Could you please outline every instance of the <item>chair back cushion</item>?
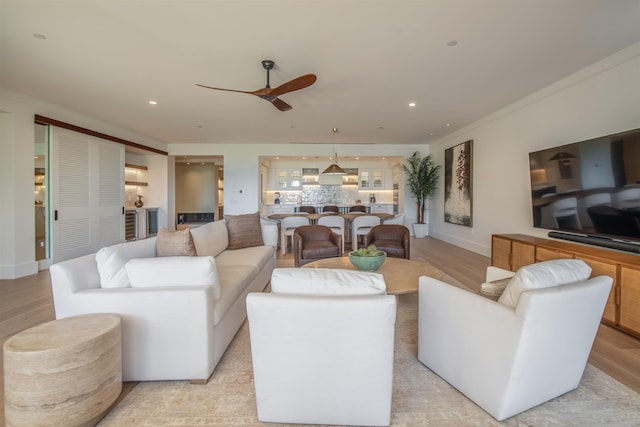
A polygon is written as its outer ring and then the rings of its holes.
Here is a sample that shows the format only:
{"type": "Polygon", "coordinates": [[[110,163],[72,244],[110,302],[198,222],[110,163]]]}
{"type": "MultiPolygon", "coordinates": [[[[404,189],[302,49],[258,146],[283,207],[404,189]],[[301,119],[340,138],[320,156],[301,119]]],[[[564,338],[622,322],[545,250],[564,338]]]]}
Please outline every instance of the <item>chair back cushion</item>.
{"type": "Polygon", "coordinates": [[[339,296],[354,295],[381,295],[386,294],[386,286],[383,276],[379,273],[355,271],[342,269],[304,268],[275,268],[272,274],[271,281],[271,293],[306,295],[339,296]]]}
{"type": "Polygon", "coordinates": [[[100,278],[100,284],[102,288],[110,288],[129,287],[129,281],[125,266],[130,259],[137,258],[147,258],[156,256],[156,237],[118,244],[102,248],[95,254],[95,259],[100,278]]]}
{"type": "Polygon", "coordinates": [[[210,256],[199,257],[195,256],[177,256],[173,257],[138,258],[132,259],[125,265],[131,288],[155,287],[195,286],[208,285],[213,286],[214,299],[219,299],[221,295],[219,279],[214,258],[210,256]]]}
{"type": "Polygon", "coordinates": [[[545,288],[568,284],[586,280],[591,276],[591,269],[583,260],[567,259],[561,259],[537,263],[522,267],[516,273],[507,285],[498,302],[515,309],[518,304],[521,294],[530,289],[534,289],[545,288]]]}

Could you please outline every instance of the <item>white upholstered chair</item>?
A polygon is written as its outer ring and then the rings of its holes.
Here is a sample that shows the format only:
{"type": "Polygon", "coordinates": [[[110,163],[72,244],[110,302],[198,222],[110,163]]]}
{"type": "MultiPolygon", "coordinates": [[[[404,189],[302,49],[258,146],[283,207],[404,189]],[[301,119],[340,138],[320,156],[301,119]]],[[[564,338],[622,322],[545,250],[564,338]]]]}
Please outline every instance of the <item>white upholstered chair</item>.
{"type": "Polygon", "coordinates": [[[281,249],[282,255],[286,255],[288,243],[288,238],[291,237],[293,245],[293,237],[292,237],[296,227],[310,224],[309,218],[306,217],[306,215],[297,215],[283,218],[280,225],[281,241],[281,249]]]}
{"type": "Polygon", "coordinates": [[[343,217],[336,215],[326,215],[328,216],[323,216],[318,219],[317,222],[318,225],[323,225],[328,227],[334,232],[342,236],[342,251],[344,254],[345,229],[345,220],[343,217]]]}
{"type": "Polygon", "coordinates": [[[383,224],[406,225],[404,224],[405,220],[405,215],[403,214],[400,214],[396,215],[392,218],[383,220],[383,224]]]}
{"type": "Polygon", "coordinates": [[[393,376],[396,297],[386,294],[384,279],[380,274],[346,270],[300,268],[296,269],[275,269],[271,279],[272,293],[250,293],[246,298],[258,418],[261,422],[314,424],[387,426],[390,422],[393,376]]]}
{"type": "Polygon", "coordinates": [[[429,277],[421,277],[419,283],[418,359],[443,379],[457,389],[499,421],[517,414],[576,388],[581,380],[612,284],[612,277],[600,276],[588,279],[591,269],[581,260],[555,260],[523,267],[513,277],[498,302],[429,277]]]}
{"type": "Polygon", "coordinates": [[[362,215],[353,219],[351,225],[352,250],[358,250],[358,240],[359,236],[364,236],[370,231],[373,226],[380,224],[380,218],[376,216],[370,215],[362,215]]]}

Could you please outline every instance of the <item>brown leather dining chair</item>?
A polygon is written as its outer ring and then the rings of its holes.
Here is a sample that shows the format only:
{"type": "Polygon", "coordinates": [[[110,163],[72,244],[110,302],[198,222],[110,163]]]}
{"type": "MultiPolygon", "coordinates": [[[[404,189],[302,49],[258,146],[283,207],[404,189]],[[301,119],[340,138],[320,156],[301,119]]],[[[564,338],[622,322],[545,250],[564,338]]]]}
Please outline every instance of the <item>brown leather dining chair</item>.
{"type": "Polygon", "coordinates": [[[354,205],[350,207],[349,212],[365,212],[366,214],[366,207],[363,205],[354,205]]]}
{"type": "Polygon", "coordinates": [[[339,210],[338,206],[334,205],[325,205],[322,210],[322,212],[339,212],[339,210]]]}
{"type": "Polygon", "coordinates": [[[365,247],[372,244],[379,250],[386,252],[388,257],[403,258],[410,259],[410,234],[408,228],[402,225],[388,224],[383,224],[372,227],[370,231],[364,236],[363,241],[365,247]]]}
{"type": "Polygon", "coordinates": [[[300,206],[298,209],[299,212],[303,212],[313,214],[317,213],[315,207],[311,206],[300,206]]]}
{"type": "Polygon", "coordinates": [[[342,236],[332,231],[329,227],[321,225],[309,225],[296,228],[293,237],[293,247],[294,263],[295,267],[299,267],[310,262],[326,258],[338,257],[342,257],[342,236]]]}

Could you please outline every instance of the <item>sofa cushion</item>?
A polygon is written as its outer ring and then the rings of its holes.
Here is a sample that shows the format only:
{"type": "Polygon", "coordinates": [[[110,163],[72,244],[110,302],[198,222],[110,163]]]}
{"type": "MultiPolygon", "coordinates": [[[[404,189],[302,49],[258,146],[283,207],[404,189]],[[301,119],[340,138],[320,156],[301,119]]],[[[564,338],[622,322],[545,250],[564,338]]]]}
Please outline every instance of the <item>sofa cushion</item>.
{"type": "Polygon", "coordinates": [[[246,265],[226,266],[218,265],[218,274],[221,285],[221,296],[214,306],[214,325],[217,325],[224,317],[234,303],[246,290],[251,283],[257,276],[257,271],[255,267],[246,265]]]}
{"type": "Polygon", "coordinates": [[[256,246],[235,250],[227,250],[219,254],[216,258],[216,262],[218,265],[231,266],[239,266],[246,265],[255,267],[257,271],[261,269],[273,258],[274,248],[269,246],[256,246]]]}
{"type": "Polygon", "coordinates": [[[207,223],[196,228],[190,229],[193,240],[198,256],[211,256],[216,257],[228,247],[229,239],[226,223],[224,220],[219,220],[213,222],[207,223]]]}
{"type": "Polygon", "coordinates": [[[228,231],[229,241],[228,249],[237,249],[255,246],[260,246],[264,245],[262,235],[262,231],[259,213],[253,213],[255,214],[235,215],[225,215],[225,219],[228,231]]]}
{"type": "Polygon", "coordinates": [[[219,279],[214,258],[210,257],[178,256],[174,257],[136,258],[129,260],[125,265],[130,284],[132,288],[145,287],[189,286],[208,285],[213,286],[214,299],[219,299],[221,295],[219,279]]]}
{"type": "Polygon", "coordinates": [[[561,259],[532,264],[527,266],[521,267],[511,279],[497,302],[516,309],[521,294],[527,290],[545,288],[563,285],[585,280],[589,278],[591,273],[591,269],[583,260],[567,259],[561,259]]]}
{"type": "Polygon", "coordinates": [[[103,288],[108,288],[129,287],[129,281],[125,266],[128,261],[133,258],[147,258],[156,256],[156,237],[118,244],[102,248],[96,253],[95,258],[100,278],[100,286],[103,288]]]}
{"type": "Polygon", "coordinates": [[[272,293],[336,296],[349,295],[381,295],[386,294],[386,286],[383,276],[379,273],[348,270],[344,269],[300,268],[278,268],[273,271],[271,279],[271,287],[272,293]]]}
{"type": "Polygon", "coordinates": [[[186,229],[178,231],[172,231],[160,226],[158,233],[156,243],[156,253],[158,257],[177,256],[194,256],[197,254],[191,234],[189,229],[186,229]]]}

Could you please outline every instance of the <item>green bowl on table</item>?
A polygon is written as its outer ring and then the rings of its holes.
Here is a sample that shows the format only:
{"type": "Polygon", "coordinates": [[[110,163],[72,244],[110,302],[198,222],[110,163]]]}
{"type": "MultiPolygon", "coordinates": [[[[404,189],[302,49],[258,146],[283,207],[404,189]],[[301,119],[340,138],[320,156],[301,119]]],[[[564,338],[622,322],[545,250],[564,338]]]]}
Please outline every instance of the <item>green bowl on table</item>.
{"type": "Polygon", "coordinates": [[[383,264],[387,256],[386,252],[378,250],[371,244],[369,248],[353,251],[349,253],[349,259],[355,268],[360,271],[377,271],[379,267],[383,264]]]}

